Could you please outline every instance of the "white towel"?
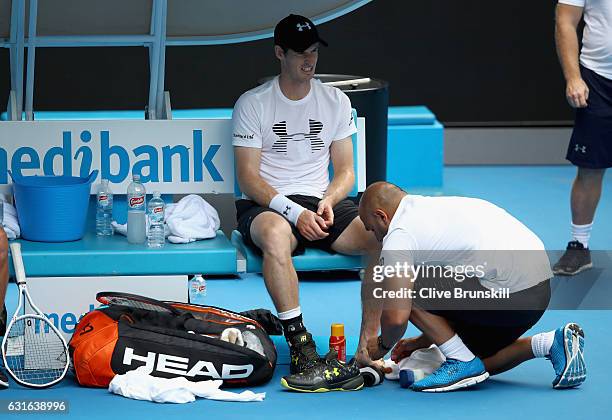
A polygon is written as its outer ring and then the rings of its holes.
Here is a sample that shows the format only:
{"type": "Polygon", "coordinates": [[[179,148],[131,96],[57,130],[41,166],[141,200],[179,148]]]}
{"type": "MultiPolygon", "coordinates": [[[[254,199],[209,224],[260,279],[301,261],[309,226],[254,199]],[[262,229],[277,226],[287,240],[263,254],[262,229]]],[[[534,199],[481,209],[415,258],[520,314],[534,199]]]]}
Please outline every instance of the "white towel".
{"type": "Polygon", "coordinates": [[[390,380],[399,380],[399,370],[406,370],[421,371],[423,377],[430,375],[434,371],[439,368],[442,363],[446,360],[444,356],[437,346],[433,345],[428,348],[416,350],[409,357],[402,359],[398,364],[389,359],[384,361],[386,367],[392,368],[392,372],[385,374],[385,379],[390,380]]]}
{"type": "Polygon", "coordinates": [[[169,241],[175,243],[187,243],[202,239],[214,238],[218,229],[220,228],[220,219],[218,213],[214,207],[213,207],[200,196],[194,194],[183,197],[178,203],[168,205],[166,209],[165,219],[170,231],[168,238],[169,241]]]}
{"type": "Polygon", "coordinates": [[[224,401],[247,402],[261,401],[265,400],[265,393],[255,393],[249,390],[238,393],[220,390],[222,380],[215,380],[192,382],[183,377],[178,377],[170,379],[150,376],[151,370],[144,365],[134,370],[114,377],[109,385],[109,392],[133,399],[151,401],[159,403],[185,403],[195,401],[196,397],[224,401]]]}
{"type": "Polygon", "coordinates": [[[2,225],[7,235],[8,239],[15,239],[20,237],[20,227],[18,221],[17,212],[14,206],[9,203],[6,196],[4,194],[0,194],[0,199],[3,203],[3,210],[2,225]]]}
{"type": "MultiPolygon", "coordinates": [[[[169,242],[176,243],[189,243],[201,239],[207,239],[216,237],[216,233],[220,226],[220,221],[219,216],[215,208],[198,195],[189,195],[184,197],[177,203],[167,204],[165,212],[165,233],[169,242]]],[[[127,224],[119,224],[113,220],[112,225],[116,233],[127,235],[127,224]]]]}

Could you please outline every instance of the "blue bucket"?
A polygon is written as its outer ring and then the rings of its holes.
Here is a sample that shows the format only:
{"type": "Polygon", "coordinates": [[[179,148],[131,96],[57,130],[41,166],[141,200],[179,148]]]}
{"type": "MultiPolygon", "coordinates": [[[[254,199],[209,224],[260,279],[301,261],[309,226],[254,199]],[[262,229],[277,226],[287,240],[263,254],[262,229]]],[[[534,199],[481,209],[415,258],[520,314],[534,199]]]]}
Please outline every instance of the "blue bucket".
{"type": "Polygon", "coordinates": [[[33,176],[15,177],[9,172],[13,181],[13,189],[22,237],[27,240],[45,242],[62,242],[79,240],[84,236],[86,227],[91,183],[96,175],[95,171],[89,177],[57,176],[33,176]]]}

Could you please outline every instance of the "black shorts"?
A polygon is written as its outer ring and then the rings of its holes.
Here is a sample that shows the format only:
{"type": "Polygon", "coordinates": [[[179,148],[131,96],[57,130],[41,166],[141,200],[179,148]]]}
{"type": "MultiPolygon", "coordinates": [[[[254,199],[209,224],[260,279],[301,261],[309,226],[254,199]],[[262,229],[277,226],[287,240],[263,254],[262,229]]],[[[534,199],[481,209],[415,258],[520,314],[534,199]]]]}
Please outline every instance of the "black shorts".
{"type": "Polygon", "coordinates": [[[600,169],[612,167],[612,80],[606,78],[585,67],[580,67],[582,77],[589,88],[589,95],[586,108],[577,108],[574,127],[568,148],[566,158],[576,166],[594,169],[600,169]]]}
{"type": "MultiPolygon", "coordinates": [[[[358,208],[356,204],[350,200],[346,199],[340,202],[333,208],[334,216],[334,223],[328,230],[329,235],[321,240],[314,241],[310,241],[303,237],[297,228],[291,223],[292,231],[298,242],[298,245],[292,255],[299,255],[304,253],[305,247],[311,247],[320,249],[333,253],[331,246],[358,215],[358,208]]],[[[256,216],[267,211],[279,213],[268,207],[261,206],[251,200],[241,199],[236,201],[237,219],[237,229],[241,234],[245,243],[259,254],[261,255],[261,251],[252,241],[250,230],[251,225],[256,216]]],[[[320,199],[312,196],[296,195],[289,195],[288,198],[309,210],[316,212],[320,199]]]]}
{"type": "MultiPolygon", "coordinates": [[[[460,301],[445,301],[442,308],[431,309],[426,301],[417,298],[414,303],[426,311],[445,318],[467,347],[478,357],[482,359],[492,356],[515,341],[537,323],[544,313],[549,303],[551,294],[550,287],[550,281],[546,280],[530,288],[510,294],[508,298],[479,300],[471,299],[460,301]]],[[[488,291],[475,277],[463,281],[462,289],[488,291]]],[[[446,281],[435,284],[436,290],[453,290],[458,284],[454,281],[446,281]]],[[[415,285],[415,290],[420,287],[418,279],[415,285]]]]}

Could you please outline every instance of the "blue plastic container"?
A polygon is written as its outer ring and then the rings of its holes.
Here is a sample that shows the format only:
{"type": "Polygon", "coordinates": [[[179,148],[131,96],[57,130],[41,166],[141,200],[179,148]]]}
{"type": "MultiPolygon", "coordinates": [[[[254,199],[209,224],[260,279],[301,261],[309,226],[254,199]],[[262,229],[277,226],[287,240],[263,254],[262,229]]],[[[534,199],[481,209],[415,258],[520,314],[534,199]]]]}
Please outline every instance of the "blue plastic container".
{"type": "Polygon", "coordinates": [[[96,174],[92,173],[88,178],[68,176],[39,176],[13,177],[13,189],[21,232],[23,239],[42,242],[62,242],[79,240],[84,236],[86,227],[90,190],[90,185],[96,174]]]}

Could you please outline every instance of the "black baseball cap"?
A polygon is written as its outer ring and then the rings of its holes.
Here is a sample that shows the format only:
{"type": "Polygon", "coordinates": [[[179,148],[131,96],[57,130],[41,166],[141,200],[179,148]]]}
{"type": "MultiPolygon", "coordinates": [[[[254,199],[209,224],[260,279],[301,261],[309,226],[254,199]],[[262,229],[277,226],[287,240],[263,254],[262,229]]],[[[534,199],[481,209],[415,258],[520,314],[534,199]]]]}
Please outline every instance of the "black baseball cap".
{"type": "Polygon", "coordinates": [[[312,45],[318,42],[324,46],[328,46],[327,42],[320,38],[316,27],[312,21],[305,17],[299,15],[292,14],[282,19],[276,26],[274,32],[274,43],[284,48],[288,48],[300,53],[304,51],[312,45]]]}

